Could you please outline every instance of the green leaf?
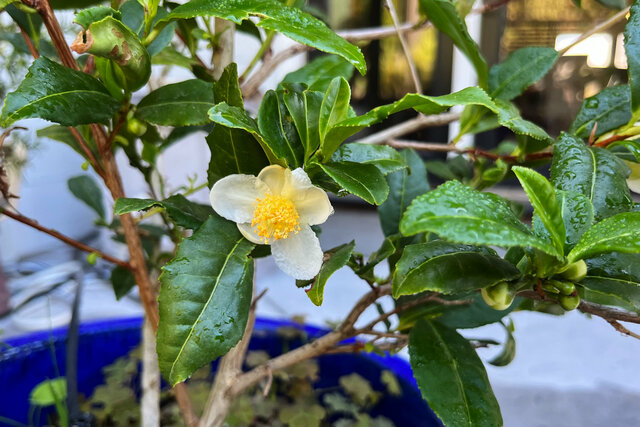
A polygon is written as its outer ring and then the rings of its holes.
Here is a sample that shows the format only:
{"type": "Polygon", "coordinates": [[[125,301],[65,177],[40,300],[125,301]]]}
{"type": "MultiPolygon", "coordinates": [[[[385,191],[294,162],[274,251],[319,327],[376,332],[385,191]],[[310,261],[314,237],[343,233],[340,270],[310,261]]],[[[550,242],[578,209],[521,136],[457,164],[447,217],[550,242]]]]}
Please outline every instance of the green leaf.
{"type": "Polygon", "coordinates": [[[333,79],[337,77],[342,77],[348,81],[352,76],[354,68],[350,63],[341,57],[336,55],[325,55],[311,61],[301,68],[295,71],[288,73],[282,81],[280,85],[287,84],[302,83],[308,86],[310,90],[315,91],[325,92],[333,79]]]}
{"type": "Polygon", "coordinates": [[[392,237],[386,237],[378,250],[370,255],[365,265],[355,271],[357,275],[364,279],[375,280],[375,277],[373,271],[376,265],[388,258],[396,252],[396,245],[398,245],[401,236],[397,235],[392,237]]]}
{"type": "Polygon", "coordinates": [[[578,260],[592,257],[600,254],[614,251],[628,253],[640,253],[640,212],[624,212],[605,219],[593,225],[590,229],[586,231],[580,240],[568,255],[569,262],[574,262],[578,260]]]}
{"type": "Polygon", "coordinates": [[[160,321],[157,336],[157,348],[160,371],[172,385],[185,380],[199,368],[225,354],[242,339],[251,303],[253,280],[253,260],[247,258],[254,246],[241,235],[234,223],[212,215],[191,237],[184,240],[178,247],[176,258],[164,267],[160,277],[161,287],[159,298],[160,321]]]}
{"type": "Polygon", "coordinates": [[[343,77],[336,77],[329,85],[325,93],[320,107],[318,128],[320,136],[321,151],[326,136],[330,129],[334,127],[339,122],[347,118],[350,105],[351,92],[349,84],[343,77]]]}
{"type": "Polygon", "coordinates": [[[270,90],[264,96],[258,114],[257,121],[259,130],[263,138],[265,143],[276,158],[282,159],[289,168],[294,169],[302,166],[304,162],[304,148],[301,142],[292,118],[285,105],[282,92],[277,92],[270,90]]]}
{"type": "Polygon", "coordinates": [[[298,42],[328,53],[336,54],[346,59],[358,69],[363,76],[366,71],[366,64],[360,49],[338,36],[323,23],[310,15],[296,8],[286,6],[275,0],[193,0],[176,8],[162,20],[193,18],[197,16],[213,16],[229,20],[238,24],[252,16],[257,16],[262,19],[255,24],[267,30],[274,30],[298,42]]]}
{"type": "Polygon", "coordinates": [[[450,294],[480,289],[490,286],[503,281],[511,281],[521,276],[518,269],[510,263],[491,253],[479,248],[466,245],[453,244],[442,240],[436,240],[426,243],[405,246],[402,256],[398,262],[393,277],[393,297],[397,298],[403,295],[411,295],[426,291],[432,291],[446,294],[450,294]]]}
{"type": "Polygon", "coordinates": [[[476,87],[470,87],[454,93],[435,97],[417,94],[408,94],[396,102],[374,108],[362,116],[351,117],[338,123],[327,134],[323,147],[323,154],[328,157],[348,137],[367,127],[380,122],[391,115],[411,108],[418,112],[428,115],[441,113],[456,105],[479,105],[484,106],[497,113],[499,109],[483,89],[476,87]]]}
{"type": "Polygon", "coordinates": [[[292,118],[296,128],[305,153],[305,159],[310,157],[320,145],[320,134],[319,130],[320,112],[324,97],[322,93],[308,90],[306,86],[298,85],[289,85],[285,87],[284,102],[292,118]]]}
{"type": "Polygon", "coordinates": [[[505,200],[493,194],[478,192],[456,181],[448,181],[436,189],[416,198],[405,212],[400,224],[400,230],[405,236],[425,232],[433,232],[452,242],[482,245],[494,245],[502,247],[533,247],[561,259],[562,255],[551,243],[533,234],[530,229],[517,218],[505,200]]]}
{"type": "Polygon", "coordinates": [[[329,162],[320,166],[333,180],[348,192],[361,198],[371,204],[379,205],[385,201],[389,192],[389,187],[386,182],[384,176],[375,166],[368,164],[362,164],[350,162],[337,163],[329,162]]]}
{"type": "Polygon", "coordinates": [[[176,194],[162,201],[147,199],[121,198],[117,199],[114,208],[114,214],[119,215],[136,211],[146,210],[154,206],[160,206],[165,210],[171,219],[175,221],[177,225],[186,228],[196,230],[214,213],[213,209],[208,205],[203,205],[190,201],[180,194],[176,194]]]}
{"type": "Polygon", "coordinates": [[[542,128],[531,122],[522,118],[516,106],[510,102],[499,99],[495,99],[495,103],[499,106],[498,119],[499,124],[509,129],[513,132],[519,135],[526,135],[539,140],[551,140],[550,136],[542,128]]]}
{"type": "Polygon", "coordinates": [[[217,104],[208,111],[209,118],[217,124],[207,138],[211,154],[208,172],[208,182],[210,187],[222,177],[232,174],[245,174],[256,175],[271,162],[275,164],[277,159],[259,133],[258,126],[243,108],[242,94],[239,87],[236,64],[232,63],[224,71],[218,81],[214,83],[214,99],[217,104]]]}
{"type": "Polygon", "coordinates": [[[355,247],[355,241],[350,242],[352,243],[342,245],[325,252],[325,260],[318,274],[312,283],[311,288],[306,291],[308,298],[317,306],[322,306],[324,290],[327,280],[338,270],[346,265],[355,247]]]}
{"type": "Polygon", "coordinates": [[[614,305],[640,313],[640,254],[634,254],[613,252],[609,254],[605,254],[586,260],[588,267],[587,277],[581,281],[580,285],[584,288],[579,290],[581,297],[585,300],[604,305],[614,305]]]}
{"type": "Polygon", "coordinates": [[[93,178],[88,175],[80,175],[69,179],[67,183],[70,191],[75,197],[82,201],[97,213],[101,219],[105,219],[105,210],[102,191],[100,187],[93,178]]]}
{"type": "Polygon", "coordinates": [[[403,213],[415,198],[429,191],[430,187],[427,178],[425,166],[421,157],[414,150],[404,150],[399,153],[403,158],[408,168],[390,174],[386,177],[390,190],[388,198],[383,204],[379,206],[378,211],[383,232],[387,236],[393,235],[399,233],[399,226],[403,213]]]}
{"type": "Polygon", "coordinates": [[[99,21],[104,18],[108,16],[114,17],[119,20],[121,19],[121,15],[120,11],[115,10],[109,7],[103,6],[98,6],[83,10],[82,10],[75,15],[74,22],[82,26],[86,30],[91,23],[99,21]]]}
{"type": "Polygon", "coordinates": [[[636,121],[640,114],[640,3],[634,0],[630,10],[630,16],[624,29],[625,50],[627,59],[628,71],[628,78],[631,95],[631,108],[633,116],[632,121],[636,121]]]}
{"type": "Polygon", "coordinates": [[[515,357],[516,353],[516,342],[514,336],[513,337],[514,327],[513,322],[511,322],[507,325],[501,322],[507,334],[507,338],[502,349],[501,353],[497,355],[491,360],[489,362],[491,365],[501,367],[506,366],[512,362],[515,357]]]}
{"type": "Polygon", "coordinates": [[[545,76],[555,63],[558,57],[558,52],[554,49],[550,47],[540,47],[531,46],[519,49],[510,54],[503,62],[492,67],[489,73],[489,91],[492,97],[509,101],[523,93],[525,89],[545,76]]]}
{"type": "Polygon", "coordinates": [[[127,213],[139,211],[146,210],[154,206],[159,204],[159,202],[155,200],[151,199],[124,198],[119,198],[115,201],[114,208],[114,214],[119,215],[127,213]]]}
{"type": "Polygon", "coordinates": [[[151,92],[140,101],[136,108],[136,116],[141,119],[156,124],[166,126],[178,126],[201,125],[209,122],[208,111],[215,105],[212,87],[211,83],[196,79],[163,86],[151,92]]]}
{"type": "Polygon", "coordinates": [[[67,385],[65,376],[53,379],[44,381],[38,384],[31,392],[29,398],[30,405],[43,406],[48,406],[66,401],[67,395],[67,385]]]}
{"type": "Polygon", "coordinates": [[[335,151],[331,157],[331,162],[343,162],[347,161],[364,164],[371,164],[375,166],[385,175],[408,167],[403,157],[399,152],[391,147],[382,145],[375,145],[355,143],[350,143],[341,146],[335,151]]]}
{"type": "Polygon", "coordinates": [[[623,161],[607,150],[595,147],[589,147],[580,140],[570,135],[563,133],[555,144],[553,160],[551,168],[551,181],[557,189],[577,192],[586,196],[592,202],[596,221],[619,213],[630,210],[633,204],[626,181],[629,171],[623,161]]]}
{"type": "Polygon", "coordinates": [[[411,331],[409,339],[409,352],[412,369],[423,397],[444,425],[477,427],[488,426],[502,426],[503,422],[498,403],[494,395],[483,364],[468,341],[452,329],[436,322],[420,321],[411,331]]]}
{"type": "MultiPolygon", "coordinates": [[[[591,202],[583,195],[579,193],[560,190],[555,190],[557,200],[560,208],[565,230],[566,230],[565,251],[572,249],[580,239],[586,230],[592,226],[594,219],[594,211],[591,202]]],[[[549,234],[546,228],[542,223],[539,217],[536,214],[533,219],[533,228],[536,233],[543,236],[548,236],[549,234]]]]}
{"type": "Polygon", "coordinates": [[[488,76],[488,67],[486,62],[480,53],[479,47],[469,34],[464,20],[459,16],[453,3],[447,0],[420,0],[420,6],[422,10],[437,29],[450,37],[453,42],[458,48],[472,63],[476,71],[478,78],[479,86],[483,88],[487,88],[488,76]]]}
{"type": "Polygon", "coordinates": [[[0,0],[0,10],[4,9],[7,5],[9,5],[14,2],[19,1],[17,0],[0,0]]]}
{"type": "Polygon", "coordinates": [[[17,120],[36,117],[68,126],[93,123],[103,123],[112,117],[119,107],[118,101],[111,96],[107,90],[99,81],[85,73],[67,68],[52,61],[45,57],[40,57],[33,62],[25,78],[16,90],[6,96],[0,115],[0,127],[8,127],[17,120]]]}
{"type": "MultiPolygon", "coordinates": [[[[409,329],[419,320],[423,318],[436,320],[441,323],[451,328],[458,329],[471,329],[497,322],[506,316],[511,312],[519,305],[517,300],[506,310],[499,311],[487,306],[479,292],[475,292],[468,294],[462,294],[442,297],[445,299],[458,300],[470,300],[470,304],[454,305],[444,305],[437,301],[430,301],[404,310],[400,313],[398,329],[403,330],[409,329]]],[[[399,306],[409,303],[413,300],[422,296],[421,294],[409,296],[403,296],[398,301],[399,306]]]]}
{"type": "Polygon", "coordinates": [[[125,296],[136,286],[136,282],[131,270],[125,268],[120,266],[115,266],[112,270],[110,275],[110,279],[114,292],[116,299],[119,300],[125,296]]]}
{"type": "Polygon", "coordinates": [[[559,253],[564,254],[564,246],[566,235],[565,227],[563,217],[562,208],[558,202],[554,189],[549,181],[543,176],[531,169],[515,166],[512,169],[520,182],[530,201],[538,218],[542,221],[554,245],[559,253]]]}
{"type": "Polygon", "coordinates": [[[577,137],[585,138],[589,137],[595,124],[597,123],[597,128],[594,135],[598,137],[629,122],[631,118],[631,92],[628,85],[619,85],[606,88],[597,94],[584,100],[578,113],[574,121],[569,129],[569,133],[575,134],[577,137]]]}
{"type": "Polygon", "coordinates": [[[265,148],[264,141],[260,135],[257,124],[246,112],[243,108],[230,106],[223,102],[209,109],[209,118],[217,124],[206,139],[211,152],[211,158],[208,171],[208,180],[210,187],[218,180],[230,174],[243,174],[256,175],[270,163],[261,146],[265,148]]]}
{"type": "Polygon", "coordinates": [[[190,201],[180,194],[176,194],[162,201],[161,205],[163,206],[170,218],[174,220],[176,224],[182,227],[195,230],[199,228],[214,212],[211,206],[195,203],[190,201]]]}

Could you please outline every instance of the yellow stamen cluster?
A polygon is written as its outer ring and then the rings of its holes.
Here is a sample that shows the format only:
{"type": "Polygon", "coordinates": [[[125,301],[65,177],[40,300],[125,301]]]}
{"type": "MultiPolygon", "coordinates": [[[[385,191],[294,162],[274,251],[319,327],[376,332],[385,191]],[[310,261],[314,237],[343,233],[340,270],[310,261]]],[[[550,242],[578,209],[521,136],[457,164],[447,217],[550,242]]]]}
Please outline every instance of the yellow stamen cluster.
{"type": "Polygon", "coordinates": [[[252,225],[255,229],[256,233],[262,238],[265,244],[273,240],[278,240],[286,238],[292,234],[296,234],[300,229],[299,220],[299,216],[294,205],[288,198],[278,195],[267,194],[264,198],[256,199],[254,214],[252,221],[252,225]]]}

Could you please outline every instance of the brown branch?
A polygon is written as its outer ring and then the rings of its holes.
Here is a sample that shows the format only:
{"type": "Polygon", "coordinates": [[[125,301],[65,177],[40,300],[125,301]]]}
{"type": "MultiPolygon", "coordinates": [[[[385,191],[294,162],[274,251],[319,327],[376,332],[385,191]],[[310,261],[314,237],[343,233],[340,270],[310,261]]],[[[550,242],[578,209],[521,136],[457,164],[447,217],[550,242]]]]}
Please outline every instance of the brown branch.
{"type": "MultiPolygon", "coordinates": [[[[264,290],[260,295],[254,298],[250,308],[247,324],[242,338],[239,343],[220,359],[213,386],[210,392],[200,423],[200,427],[215,427],[222,426],[230,408],[232,401],[232,395],[228,392],[235,381],[242,372],[242,366],[249,344],[255,323],[256,317],[256,305],[258,300],[265,294],[264,290]]],[[[254,282],[255,284],[256,264],[254,260],[254,282]]]]}
{"type": "MultiPolygon", "coordinates": [[[[152,284],[150,279],[142,246],[136,225],[131,214],[120,215],[121,222],[130,256],[129,265],[137,284],[146,316],[155,331],[157,330],[159,319],[157,304],[152,284]]],[[[78,70],[78,66],[65,39],[58,21],[50,5],[48,0],[21,0],[24,4],[37,10],[45,26],[63,64],[71,69],[78,70]]],[[[112,151],[106,150],[108,138],[103,127],[98,124],[91,124],[90,128],[99,151],[102,155],[103,173],[97,169],[111,193],[114,200],[125,196],[119,171],[112,151]]],[[[178,384],[174,388],[180,409],[187,423],[191,426],[196,424],[197,417],[193,412],[185,384],[178,384]]]]}
{"type": "Polygon", "coordinates": [[[385,143],[389,141],[424,128],[445,125],[457,120],[460,118],[461,113],[455,112],[447,112],[439,114],[426,116],[422,115],[399,124],[388,128],[376,133],[366,136],[356,142],[375,145],[385,143]]]}
{"type": "Polygon", "coordinates": [[[94,155],[92,151],[89,147],[86,141],[76,128],[70,126],[68,128],[80,147],[87,157],[88,160],[96,172],[104,179],[104,170],[94,155]]]}
{"type": "Polygon", "coordinates": [[[640,340],[640,335],[633,332],[628,329],[617,321],[615,320],[609,319],[605,319],[606,321],[618,331],[624,334],[629,336],[640,340]]]}
{"type": "Polygon", "coordinates": [[[19,26],[22,35],[27,45],[29,50],[34,58],[34,59],[38,59],[40,55],[39,54],[33,43],[28,35],[24,30],[23,28],[19,26]]]}
{"type": "Polygon", "coordinates": [[[51,236],[71,246],[83,251],[90,253],[96,253],[101,258],[124,268],[131,270],[131,264],[113,257],[83,243],[75,240],[55,230],[42,226],[36,221],[32,219],[5,209],[0,208],[0,213],[17,221],[51,236]]]}
{"type": "Polygon", "coordinates": [[[553,157],[552,151],[544,151],[523,156],[522,157],[510,155],[500,155],[483,150],[472,148],[467,149],[448,144],[440,143],[425,143],[421,142],[391,139],[385,144],[397,149],[405,149],[409,148],[418,151],[441,152],[452,152],[462,154],[467,154],[473,157],[483,157],[495,160],[499,159],[509,163],[526,162],[553,157]]]}
{"type": "Polygon", "coordinates": [[[380,297],[391,294],[391,285],[382,285],[364,295],[354,306],[339,328],[305,345],[274,358],[263,364],[247,372],[237,376],[235,380],[227,392],[228,398],[232,398],[242,392],[242,391],[266,377],[271,373],[291,366],[302,361],[324,354],[328,349],[332,348],[344,339],[351,337],[355,333],[354,324],[363,312],[380,297]]]}
{"type": "Polygon", "coordinates": [[[393,1],[394,0],[386,0],[386,7],[390,14],[402,48],[409,67],[411,76],[413,81],[416,93],[422,93],[422,86],[415,63],[413,59],[407,42],[404,33],[399,30],[400,25],[393,1]]]}
{"type": "MultiPolygon", "coordinates": [[[[585,301],[581,301],[577,309],[582,312],[600,317],[608,321],[610,320],[627,322],[640,324],[640,316],[632,313],[585,301]]],[[[559,303],[545,295],[541,295],[534,291],[524,291],[517,294],[519,296],[535,300],[557,303],[559,303]]]]}

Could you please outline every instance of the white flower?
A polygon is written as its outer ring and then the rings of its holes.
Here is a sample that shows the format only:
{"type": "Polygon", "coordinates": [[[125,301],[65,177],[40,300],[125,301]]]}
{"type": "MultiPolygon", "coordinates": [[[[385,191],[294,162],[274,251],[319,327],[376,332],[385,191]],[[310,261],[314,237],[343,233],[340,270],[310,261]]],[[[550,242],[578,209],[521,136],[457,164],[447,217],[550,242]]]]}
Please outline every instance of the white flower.
{"type": "Polygon", "coordinates": [[[309,226],[324,223],[334,211],[325,192],[312,184],[307,174],[300,168],[292,171],[277,165],[272,165],[264,168],[257,177],[250,175],[236,174],[225,177],[215,183],[210,191],[210,200],[213,208],[220,216],[237,223],[238,229],[249,241],[259,244],[270,244],[275,261],[280,269],[295,279],[310,280],[318,274],[323,260],[323,254],[317,237],[309,226]]]}

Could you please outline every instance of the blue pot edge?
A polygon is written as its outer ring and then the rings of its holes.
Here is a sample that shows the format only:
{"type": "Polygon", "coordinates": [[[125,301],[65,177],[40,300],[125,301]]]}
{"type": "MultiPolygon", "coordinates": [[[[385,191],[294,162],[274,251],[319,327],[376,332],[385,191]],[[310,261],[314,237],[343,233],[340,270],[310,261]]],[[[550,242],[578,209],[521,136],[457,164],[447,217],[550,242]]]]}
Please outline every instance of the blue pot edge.
{"type": "MultiPolygon", "coordinates": [[[[3,345],[0,349],[0,360],[13,357],[24,352],[29,352],[35,349],[49,346],[53,342],[66,339],[68,327],[64,326],[47,331],[38,331],[12,337],[2,341],[3,345]]],[[[121,329],[142,328],[142,317],[138,316],[131,317],[104,319],[82,322],[79,327],[79,334],[84,335],[90,335],[108,330],[115,331],[121,329]]],[[[358,353],[358,355],[372,360],[383,367],[389,369],[409,383],[416,389],[419,390],[410,365],[407,360],[387,353],[383,356],[372,353],[358,353]]],[[[304,330],[312,338],[317,338],[331,331],[326,328],[308,324],[301,324],[290,320],[258,317],[255,326],[255,330],[272,331],[282,327],[292,327],[304,330]]],[[[354,342],[354,338],[344,341],[345,343],[354,342]]]]}

